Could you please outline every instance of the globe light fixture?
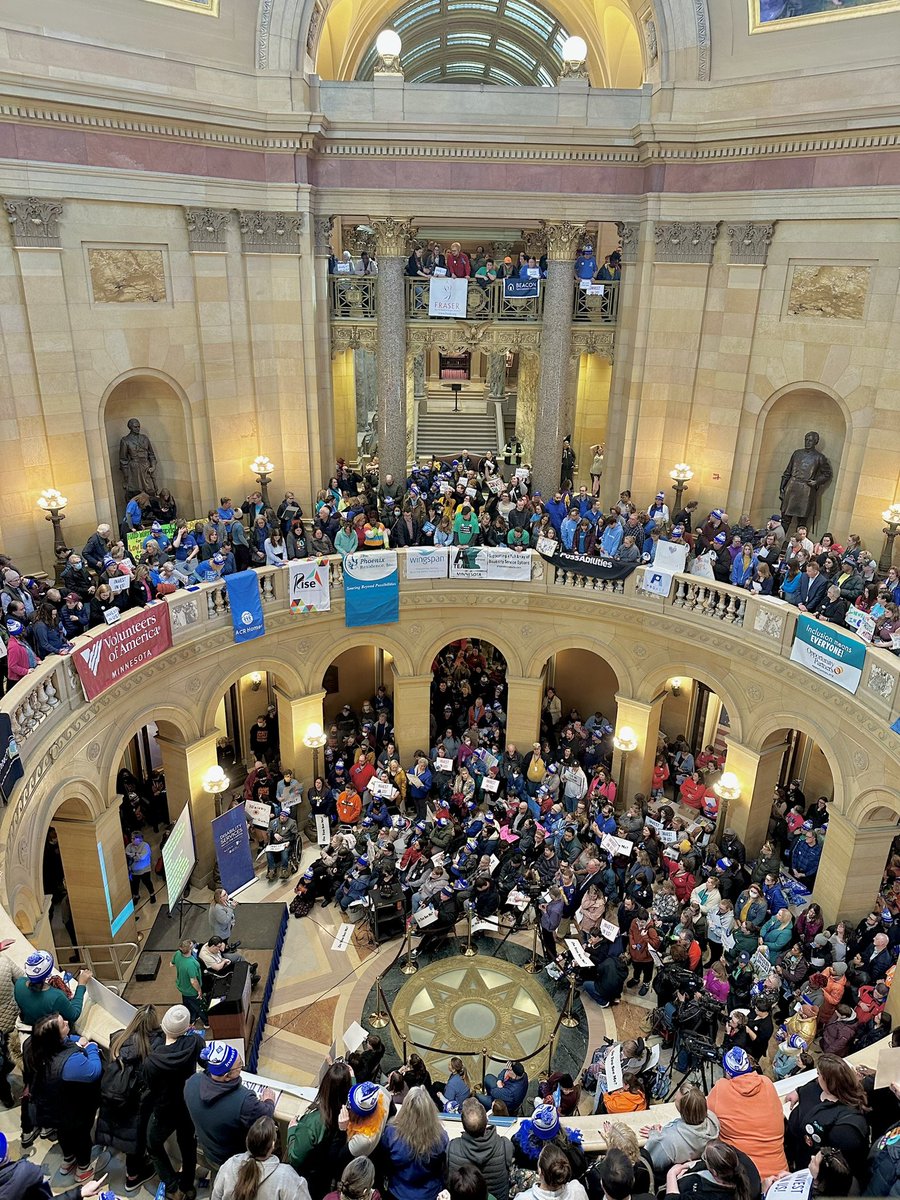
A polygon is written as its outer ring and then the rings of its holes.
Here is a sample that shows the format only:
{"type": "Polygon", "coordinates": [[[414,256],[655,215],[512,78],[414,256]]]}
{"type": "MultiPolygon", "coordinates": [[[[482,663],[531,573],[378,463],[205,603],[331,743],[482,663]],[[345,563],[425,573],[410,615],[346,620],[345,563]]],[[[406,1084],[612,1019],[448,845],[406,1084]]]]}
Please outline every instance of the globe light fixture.
{"type": "Polygon", "coordinates": [[[266,455],[258,455],[250,465],[250,469],[256,476],[259,484],[263,502],[266,507],[270,507],[268,492],[268,486],[271,481],[271,476],[275,468],[266,455]]]}
{"type": "Polygon", "coordinates": [[[892,565],[893,549],[893,542],[900,529],[900,504],[892,504],[882,514],[883,519],[887,524],[883,531],[886,535],[884,547],[879,562],[879,570],[885,574],[892,565]]]}
{"type": "Polygon", "coordinates": [[[317,722],[312,722],[308,727],[305,735],[302,740],[304,745],[313,751],[313,766],[314,778],[318,776],[318,750],[326,744],[327,737],[323,730],[322,725],[317,722]]]}
{"type": "Polygon", "coordinates": [[[568,37],[565,41],[562,48],[563,69],[559,79],[588,79],[586,63],[588,49],[586,42],[582,37],[574,35],[568,37]]]}
{"type": "Polygon", "coordinates": [[[713,790],[720,799],[728,801],[733,801],[739,799],[741,794],[740,786],[737,777],[733,772],[725,771],[717,782],[713,786],[713,790]]]}
{"type": "Polygon", "coordinates": [[[376,39],[376,46],[377,58],[375,66],[375,74],[402,76],[402,70],[400,59],[402,44],[400,36],[392,29],[381,30],[376,39]]]}
{"type": "Polygon", "coordinates": [[[613,743],[616,749],[626,754],[634,751],[637,747],[637,738],[633,729],[628,726],[624,726],[614,734],[613,743]]]}
{"type": "Polygon", "coordinates": [[[37,505],[46,513],[45,519],[52,524],[56,562],[57,583],[59,583],[62,568],[70,551],[61,535],[61,523],[65,518],[62,511],[68,503],[67,498],[54,488],[49,488],[43,490],[37,501],[37,505]]]}
{"type": "Polygon", "coordinates": [[[677,508],[681,507],[683,491],[687,490],[687,485],[693,477],[694,473],[688,464],[684,463],[680,463],[675,465],[669,473],[674,482],[673,485],[676,495],[675,503],[677,508]]]}
{"type": "Polygon", "coordinates": [[[210,767],[204,774],[202,784],[204,791],[210,794],[218,796],[226,790],[229,786],[229,780],[221,766],[210,767]]]}

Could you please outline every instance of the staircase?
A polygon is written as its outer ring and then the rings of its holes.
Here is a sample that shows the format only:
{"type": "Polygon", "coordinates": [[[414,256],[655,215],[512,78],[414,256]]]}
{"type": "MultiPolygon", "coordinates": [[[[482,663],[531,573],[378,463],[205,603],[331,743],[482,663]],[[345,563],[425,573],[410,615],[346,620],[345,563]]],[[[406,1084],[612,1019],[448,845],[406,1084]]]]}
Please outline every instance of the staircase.
{"type": "Polygon", "coordinates": [[[489,451],[498,452],[504,445],[502,423],[498,426],[499,407],[489,402],[487,412],[455,412],[449,411],[427,412],[424,405],[418,405],[415,435],[415,456],[458,454],[467,449],[473,454],[483,454],[489,451]]]}

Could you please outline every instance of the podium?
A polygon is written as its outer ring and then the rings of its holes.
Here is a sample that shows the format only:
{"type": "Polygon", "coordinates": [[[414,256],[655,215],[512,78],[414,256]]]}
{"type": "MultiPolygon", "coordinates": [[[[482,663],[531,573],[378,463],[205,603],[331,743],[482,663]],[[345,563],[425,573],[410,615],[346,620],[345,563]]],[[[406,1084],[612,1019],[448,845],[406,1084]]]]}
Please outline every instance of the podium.
{"type": "Polygon", "coordinates": [[[239,960],[226,978],[215,980],[208,1007],[208,1022],[214,1039],[244,1039],[245,1045],[249,1045],[252,1022],[250,1006],[251,982],[250,963],[239,960]]]}

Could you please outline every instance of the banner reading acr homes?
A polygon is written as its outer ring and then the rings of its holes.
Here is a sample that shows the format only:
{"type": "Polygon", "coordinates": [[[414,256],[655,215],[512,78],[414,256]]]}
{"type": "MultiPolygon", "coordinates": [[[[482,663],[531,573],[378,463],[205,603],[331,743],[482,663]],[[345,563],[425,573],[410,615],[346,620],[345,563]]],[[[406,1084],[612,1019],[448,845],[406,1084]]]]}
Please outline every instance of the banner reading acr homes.
{"type": "Polygon", "coordinates": [[[95,699],[110,686],[124,678],[134,669],[166,651],[172,644],[169,608],[164,602],[158,602],[149,605],[133,616],[123,619],[99,634],[86,646],[73,652],[76,668],[88,701],[95,699]]]}

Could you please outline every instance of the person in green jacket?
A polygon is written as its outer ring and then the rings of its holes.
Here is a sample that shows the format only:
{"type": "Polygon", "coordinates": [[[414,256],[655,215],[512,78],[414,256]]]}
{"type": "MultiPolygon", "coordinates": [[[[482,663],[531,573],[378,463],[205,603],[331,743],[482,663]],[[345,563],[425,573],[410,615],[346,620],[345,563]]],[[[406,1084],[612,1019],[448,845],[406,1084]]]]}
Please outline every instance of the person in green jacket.
{"type": "Polygon", "coordinates": [[[454,544],[465,546],[472,544],[475,540],[479,532],[479,522],[467,500],[462,505],[453,522],[454,544]]]}
{"type": "Polygon", "coordinates": [[[347,1160],[347,1127],[349,1119],[346,1107],[352,1081],[351,1071],[346,1063],[338,1061],[330,1066],[323,1077],[315,1100],[309,1109],[289,1126],[287,1142],[287,1160],[306,1180],[312,1200],[321,1200],[331,1190],[347,1160]]]}
{"type": "Polygon", "coordinates": [[[202,986],[202,973],[199,961],[193,953],[193,942],[189,939],[183,939],[171,960],[176,969],[176,984],[184,1005],[188,1010],[193,1020],[205,1019],[202,986]]]}
{"type": "Polygon", "coordinates": [[[44,1014],[59,1013],[73,1027],[81,1015],[86,993],[86,986],[92,977],[92,971],[83,970],[79,973],[74,997],[70,998],[58,975],[54,975],[54,959],[47,951],[37,951],[28,956],[25,963],[25,974],[15,981],[14,994],[24,1025],[33,1026],[44,1014]]]}
{"type": "Polygon", "coordinates": [[[775,957],[791,943],[793,932],[793,919],[788,909],[783,908],[765,922],[760,931],[760,946],[764,945],[768,950],[771,961],[775,962],[775,957]]]}

